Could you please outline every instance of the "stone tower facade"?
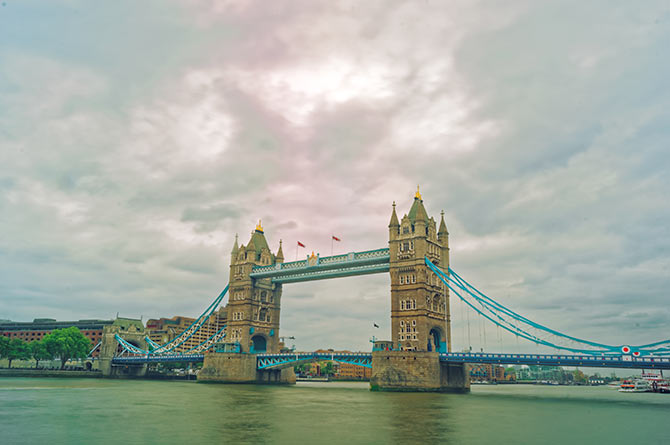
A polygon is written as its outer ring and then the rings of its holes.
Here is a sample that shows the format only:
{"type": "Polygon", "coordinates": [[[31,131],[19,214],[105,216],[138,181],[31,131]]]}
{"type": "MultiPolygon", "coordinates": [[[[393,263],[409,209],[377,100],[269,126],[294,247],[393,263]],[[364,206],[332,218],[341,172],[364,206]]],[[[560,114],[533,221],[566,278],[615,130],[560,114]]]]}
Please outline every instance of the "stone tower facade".
{"type": "Polygon", "coordinates": [[[263,229],[260,222],[252,233],[250,241],[245,245],[238,246],[237,236],[231,254],[229,300],[226,310],[227,325],[226,332],[226,342],[239,343],[241,352],[252,353],[272,353],[279,352],[279,332],[280,306],[282,290],[281,284],[273,284],[269,278],[257,280],[250,278],[253,266],[267,266],[283,262],[284,258],[281,243],[276,255],[271,252],[266,241],[263,229]]]}
{"type": "Polygon", "coordinates": [[[424,257],[428,257],[439,268],[448,274],[449,260],[448,234],[442,211],[439,229],[432,217],[428,217],[418,187],[413,203],[408,213],[399,222],[394,202],[389,228],[390,271],[391,281],[391,311],[392,341],[395,349],[410,351],[432,351],[447,352],[451,350],[451,330],[449,296],[448,289],[425,264],[424,257]]]}

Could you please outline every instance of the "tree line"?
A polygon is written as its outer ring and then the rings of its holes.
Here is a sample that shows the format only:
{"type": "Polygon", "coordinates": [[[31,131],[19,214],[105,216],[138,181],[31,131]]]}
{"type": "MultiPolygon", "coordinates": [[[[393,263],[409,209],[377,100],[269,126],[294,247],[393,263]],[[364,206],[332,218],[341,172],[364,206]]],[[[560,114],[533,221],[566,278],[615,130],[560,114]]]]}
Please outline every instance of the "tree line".
{"type": "Polygon", "coordinates": [[[34,359],[38,368],[39,362],[45,360],[52,360],[57,358],[61,361],[61,365],[60,369],[64,369],[66,361],[73,359],[86,358],[92,346],[92,342],[85,336],[81,332],[77,327],[71,327],[67,328],[54,330],[45,336],[40,340],[35,340],[29,343],[17,338],[11,339],[5,336],[0,336],[0,358],[8,359],[10,369],[13,360],[25,360],[34,359]]]}

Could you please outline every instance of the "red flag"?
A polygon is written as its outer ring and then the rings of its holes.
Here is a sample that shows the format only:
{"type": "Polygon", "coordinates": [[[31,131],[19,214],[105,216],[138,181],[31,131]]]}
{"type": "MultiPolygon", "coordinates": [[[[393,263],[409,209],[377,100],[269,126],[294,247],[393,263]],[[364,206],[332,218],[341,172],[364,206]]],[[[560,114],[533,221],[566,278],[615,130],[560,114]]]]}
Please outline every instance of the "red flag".
{"type": "Polygon", "coordinates": [[[305,247],[306,247],[304,244],[299,241],[297,241],[297,245],[304,248],[305,247]]]}
{"type": "Polygon", "coordinates": [[[341,240],[341,239],[333,235],[332,238],[334,240],[340,242],[341,240]]]}

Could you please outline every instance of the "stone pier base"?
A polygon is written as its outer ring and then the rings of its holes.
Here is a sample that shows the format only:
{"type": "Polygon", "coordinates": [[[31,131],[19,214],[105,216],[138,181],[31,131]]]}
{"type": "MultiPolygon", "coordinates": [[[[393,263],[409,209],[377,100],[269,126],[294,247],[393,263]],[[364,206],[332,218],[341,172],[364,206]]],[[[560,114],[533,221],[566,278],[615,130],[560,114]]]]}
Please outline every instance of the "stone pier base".
{"type": "Polygon", "coordinates": [[[142,378],[146,376],[148,364],[128,365],[116,365],[112,364],[112,360],[109,358],[101,358],[99,362],[99,367],[102,373],[102,376],[106,378],[142,378]]]}
{"type": "Polygon", "coordinates": [[[255,354],[228,353],[207,353],[202,367],[197,378],[197,382],[226,383],[278,384],[295,384],[296,378],[292,367],[282,369],[256,370],[257,362],[255,354]]]}
{"type": "Polygon", "coordinates": [[[371,391],[439,392],[450,392],[465,393],[470,391],[470,384],[467,365],[459,363],[440,362],[438,352],[393,351],[373,351],[372,356],[372,376],[370,382],[371,391]]]}

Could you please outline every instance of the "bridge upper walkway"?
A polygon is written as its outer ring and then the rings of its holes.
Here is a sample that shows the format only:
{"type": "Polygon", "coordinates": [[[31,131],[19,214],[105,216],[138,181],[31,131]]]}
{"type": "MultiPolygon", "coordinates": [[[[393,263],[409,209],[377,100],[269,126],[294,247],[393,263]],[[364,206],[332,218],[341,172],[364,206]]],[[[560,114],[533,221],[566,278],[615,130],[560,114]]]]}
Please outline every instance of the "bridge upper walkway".
{"type": "Polygon", "coordinates": [[[270,278],[276,283],[289,283],[368,274],[388,272],[390,259],[388,247],[374,250],[363,251],[325,257],[315,256],[303,260],[266,266],[254,266],[250,277],[255,279],[270,278]]]}

